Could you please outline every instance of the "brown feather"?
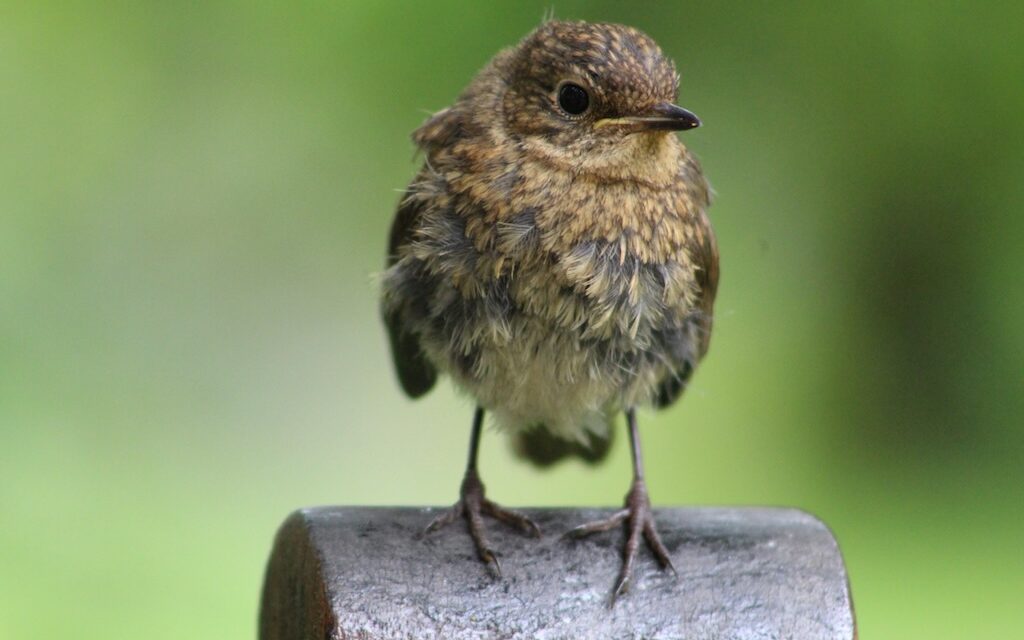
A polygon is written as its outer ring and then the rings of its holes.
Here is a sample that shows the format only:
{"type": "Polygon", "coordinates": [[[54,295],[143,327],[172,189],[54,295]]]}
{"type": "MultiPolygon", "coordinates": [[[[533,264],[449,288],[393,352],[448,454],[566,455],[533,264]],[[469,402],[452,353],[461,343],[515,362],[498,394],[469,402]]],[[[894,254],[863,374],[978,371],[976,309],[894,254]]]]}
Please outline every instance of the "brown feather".
{"type": "MultiPolygon", "coordinates": [[[[437,370],[425,356],[417,337],[403,325],[401,314],[396,310],[382,306],[382,314],[388,333],[393,361],[403,390],[412,398],[417,398],[428,392],[437,381],[437,370]]],[[[408,194],[400,204],[391,227],[387,261],[389,267],[394,265],[401,247],[412,241],[421,208],[419,201],[409,198],[408,194]]]]}
{"type": "Polygon", "coordinates": [[[665,405],[676,399],[708,347],[718,275],[717,252],[707,215],[708,189],[697,162],[673,132],[655,130],[630,133],[600,123],[676,102],[678,86],[676,69],[649,37],[620,25],[551,22],[542,26],[517,46],[498,54],[450,107],[430,116],[412,137],[426,158],[396,214],[383,283],[385,318],[400,379],[410,396],[425,393],[443,371],[501,425],[524,435],[519,449],[532,459],[550,461],[605,438],[613,416],[622,409],[645,404],[665,405]],[[558,105],[558,86],[568,80],[589,90],[592,107],[579,118],[567,118],[558,105]],[[552,438],[570,441],[557,447],[529,430],[540,423],[552,438]]]}

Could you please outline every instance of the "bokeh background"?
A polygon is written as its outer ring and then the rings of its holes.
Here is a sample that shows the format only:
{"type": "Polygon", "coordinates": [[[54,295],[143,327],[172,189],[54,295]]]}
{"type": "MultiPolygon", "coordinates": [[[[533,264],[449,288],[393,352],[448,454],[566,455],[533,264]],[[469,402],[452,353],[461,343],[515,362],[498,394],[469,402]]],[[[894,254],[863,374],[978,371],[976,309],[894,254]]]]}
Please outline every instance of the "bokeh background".
{"type": "MultiPolygon", "coordinates": [[[[445,107],[490,57],[537,25],[552,3],[208,2],[3,2],[0,6],[0,638],[253,638],[264,561],[276,527],[291,509],[314,504],[447,504],[455,497],[465,453],[471,403],[445,385],[417,404],[403,398],[393,377],[377,312],[377,284],[391,212],[416,167],[408,135],[430,111],[445,107]]],[[[660,504],[779,504],[807,508],[831,525],[846,555],[863,638],[1006,638],[1024,625],[1024,330],[1024,12],[1020,3],[884,2],[623,3],[556,1],[557,16],[626,22],[650,33],[677,62],[683,78],[680,102],[702,116],[705,127],[685,134],[719,194],[712,212],[721,245],[723,272],[712,350],[683,401],[666,412],[642,416],[653,499],[660,504]]],[[[511,505],[618,504],[627,487],[629,466],[624,437],[601,468],[569,463],[543,473],[512,457],[502,437],[485,436],[481,464],[492,497],[511,505]]]]}

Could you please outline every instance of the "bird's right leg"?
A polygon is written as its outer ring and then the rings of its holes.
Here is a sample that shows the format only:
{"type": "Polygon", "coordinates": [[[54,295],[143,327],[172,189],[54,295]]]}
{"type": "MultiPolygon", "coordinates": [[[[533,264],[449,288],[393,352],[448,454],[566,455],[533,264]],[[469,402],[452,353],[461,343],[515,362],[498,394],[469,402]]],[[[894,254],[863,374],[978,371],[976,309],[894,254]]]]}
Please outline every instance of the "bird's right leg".
{"type": "Polygon", "coordinates": [[[477,471],[477,456],[484,412],[481,407],[477,407],[474,416],[467,467],[460,489],[460,499],[449,509],[433,520],[426,529],[425,533],[434,532],[461,518],[465,519],[479,558],[500,576],[501,572],[499,562],[487,539],[482,515],[489,516],[505,524],[517,528],[525,534],[535,537],[540,537],[539,527],[529,518],[521,513],[503,508],[485,497],[485,489],[477,471]]]}

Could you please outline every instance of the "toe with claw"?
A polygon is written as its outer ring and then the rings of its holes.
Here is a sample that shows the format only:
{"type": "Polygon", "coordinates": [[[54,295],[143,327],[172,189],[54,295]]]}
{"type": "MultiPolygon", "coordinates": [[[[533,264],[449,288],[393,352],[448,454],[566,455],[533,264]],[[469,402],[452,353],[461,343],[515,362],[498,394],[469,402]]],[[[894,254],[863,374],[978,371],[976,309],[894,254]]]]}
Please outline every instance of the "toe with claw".
{"type": "Polygon", "coordinates": [[[582,525],[571,530],[566,535],[571,538],[579,538],[596,533],[608,531],[623,523],[627,525],[627,538],[623,553],[623,560],[619,576],[616,582],[611,602],[629,590],[633,568],[642,538],[646,542],[663,569],[676,573],[667,550],[657,532],[645,483],[642,479],[636,479],[626,497],[625,508],[602,520],[582,525]]]}
{"type": "Polygon", "coordinates": [[[482,517],[487,516],[520,530],[523,534],[533,537],[540,537],[541,533],[539,527],[528,517],[521,513],[506,509],[486,498],[484,486],[475,470],[471,469],[466,472],[461,488],[459,502],[433,520],[427,527],[424,534],[432,533],[461,518],[466,519],[469,532],[474,544],[479,558],[494,571],[496,576],[501,577],[501,566],[495,551],[490,547],[482,517]]]}

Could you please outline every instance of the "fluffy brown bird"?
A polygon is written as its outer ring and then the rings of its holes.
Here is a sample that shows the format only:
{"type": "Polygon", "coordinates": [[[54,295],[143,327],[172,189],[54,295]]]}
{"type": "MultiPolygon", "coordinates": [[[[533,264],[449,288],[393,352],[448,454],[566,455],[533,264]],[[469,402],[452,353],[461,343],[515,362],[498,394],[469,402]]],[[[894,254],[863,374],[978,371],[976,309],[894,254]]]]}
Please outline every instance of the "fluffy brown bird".
{"type": "Polygon", "coordinates": [[[398,375],[405,392],[415,398],[429,391],[442,371],[477,400],[467,466],[458,503],[428,526],[429,532],[464,517],[480,558],[500,572],[497,557],[487,541],[482,516],[489,516],[532,535],[540,535],[534,522],[487,499],[475,464],[484,411],[491,412],[497,425],[520,437],[525,455],[551,460],[570,452],[604,451],[615,415],[626,413],[635,474],[623,508],[610,519],[580,526],[569,533],[577,537],[627,524],[628,538],[614,596],[626,591],[641,538],[645,540],[663,567],[673,567],[653,521],[645,482],[635,411],[641,405],[664,407],[676,401],[708,347],[718,275],[718,253],[708,217],[709,189],[697,162],[673,132],[700,126],[696,115],[676,105],[679,74],[652,39],[635,29],[622,25],[548,21],[512,48],[499,52],[452,105],[429,118],[412,136],[426,160],[401,201],[391,231],[382,305],[398,375]]]}

